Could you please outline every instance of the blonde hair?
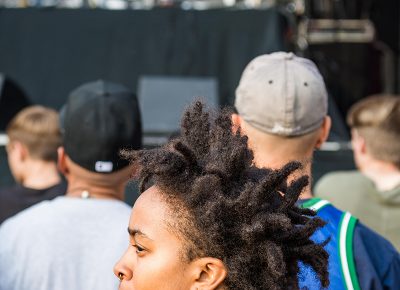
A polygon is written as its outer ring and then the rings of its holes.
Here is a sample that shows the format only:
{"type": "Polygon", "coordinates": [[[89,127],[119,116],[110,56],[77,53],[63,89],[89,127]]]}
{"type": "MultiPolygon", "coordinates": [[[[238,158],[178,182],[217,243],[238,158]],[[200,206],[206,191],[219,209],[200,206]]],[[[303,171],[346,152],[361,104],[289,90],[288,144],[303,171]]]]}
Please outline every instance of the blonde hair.
{"type": "Polygon", "coordinates": [[[347,121],[349,126],[357,131],[360,136],[364,138],[366,145],[366,147],[370,155],[377,159],[391,163],[400,169],[400,96],[390,95],[373,95],[353,105],[348,114],[347,121]]]}
{"type": "Polygon", "coordinates": [[[19,112],[10,122],[7,127],[6,132],[11,143],[12,142],[16,141],[20,142],[26,146],[31,157],[37,159],[48,161],[57,161],[57,149],[61,144],[61,134],[59,124],[59,118],[56,110],[37,105],[28,107],[19,112]]]}

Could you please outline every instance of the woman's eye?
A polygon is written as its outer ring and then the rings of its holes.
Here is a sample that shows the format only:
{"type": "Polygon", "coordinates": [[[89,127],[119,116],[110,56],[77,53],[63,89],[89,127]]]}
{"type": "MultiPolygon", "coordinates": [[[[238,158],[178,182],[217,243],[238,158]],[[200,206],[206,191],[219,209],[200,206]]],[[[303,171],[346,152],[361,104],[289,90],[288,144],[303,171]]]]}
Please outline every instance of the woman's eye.
{"type": "Polygon", "coordinates": [[[132,244],[132,246],[136,249],[136,253],[139,254],[144,252],[146,250],[140,246],[136,244],[132,244]]]}
{"type": "Polygon", "coordinates": [[[139,246],[136,246],[136,252],[139,253],[143,252],[145,250],[139,246]]]}

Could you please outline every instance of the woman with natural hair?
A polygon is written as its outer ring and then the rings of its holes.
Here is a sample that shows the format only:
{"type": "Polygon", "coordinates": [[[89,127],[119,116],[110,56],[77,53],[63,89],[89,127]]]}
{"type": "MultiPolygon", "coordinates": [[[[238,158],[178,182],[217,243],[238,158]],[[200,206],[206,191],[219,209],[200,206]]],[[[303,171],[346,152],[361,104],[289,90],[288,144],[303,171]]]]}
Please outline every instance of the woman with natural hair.
{"type": "Polygon", "coordinates": [[[325,288],[329,284],[327,269],[328,256],[322,245],[316,244],[309,237],[325,223],[318,218],[313,218],[314,212],[308,209],[300,209],[295,204],[301,191],[309,183],[306,176],[295,178],[293,173],[302,166],[296,162],[289,163],[280,170],[259,169],[253,165],[253,155],[247,146],[247,137],[231,131],[232,125],[229,111],[224,111],[212,119],[201,102],[197,102],[184,113],[181,128],[181,136],[158,149],[126,153],[141,168],[139,172],[141,195],[133,207],[128,229],[131,245],[115,267],[114,272],[121,281],[120,289],[148,290],[248,290],[299,289],[299,262],[310,265],[325,288]]]}

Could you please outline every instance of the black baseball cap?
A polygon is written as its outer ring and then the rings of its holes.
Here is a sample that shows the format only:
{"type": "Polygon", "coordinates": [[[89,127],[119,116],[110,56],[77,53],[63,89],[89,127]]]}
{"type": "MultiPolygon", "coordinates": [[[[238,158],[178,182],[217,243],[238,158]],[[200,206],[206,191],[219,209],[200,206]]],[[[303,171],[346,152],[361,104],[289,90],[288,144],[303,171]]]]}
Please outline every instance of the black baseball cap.
{"type": "Polygon", "coordinates": [[[128,165],[130,163],[119,155],[122,149],[129,149],[133,150],[140,149],[142,145],[142,130],[140,113],[138,101],[135,95],[128,89],[122,85],[102,80],[83,84],[71,92],[66,103],[61,110],[60,115],[60,119],[63,135],[63,145],[66,153],[73,162],[84,168],[93,172],[104,173],[109,173],[114,172],[128,165]]]}

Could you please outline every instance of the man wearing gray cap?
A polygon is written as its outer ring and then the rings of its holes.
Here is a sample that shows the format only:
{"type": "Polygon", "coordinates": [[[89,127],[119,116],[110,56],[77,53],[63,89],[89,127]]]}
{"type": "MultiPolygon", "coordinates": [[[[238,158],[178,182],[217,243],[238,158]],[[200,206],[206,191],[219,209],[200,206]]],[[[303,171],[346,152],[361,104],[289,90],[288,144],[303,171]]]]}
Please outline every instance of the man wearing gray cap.
{"type": "Polygon", "coordinates": [[[61,125],[63,138],[62,145],[58,150],[58,165],[68,182],[66,195],[36,205],[7,220],[0,226],[0,290],[40,290],[117,289],[119,281],[113,275],[113,266],[127,246],[126,229],[130,215],[131,207],[124,203],[124,189],[132,173],[129,162],[120,156],[120,149],[139,149],[141,145],[141,123],[138,103],[135,95],[122,85],[103,81],[97,81],[82,85],[71,93],[64,108],[61,112],[61,125]]]}
{"type": "MultiPolygon", "coordinates": [[[[319,148],[327,138],[330,130],[331,120],[327,113],[328,96],[323,79],[314,63],[307,59],[296,56],[292,53],[278,52],[254,58],[245,68],[236,92],[235,107],[238,113],[232,116],[233,124],[241,127],[242,132],[248,136],[250,146],[254,152],[256,165],[262,167],[279,168],[289,161],[298,160],[304,163],[304,174],[311,176],[311,164],[314,150],[319,148]]],[[[330,282],[329,289],[400,289],[400,256],[390,243],[361,224],[351,214],[342,212],[324,200],[313,198],[310,186],[301,194],[300,206],[314,209],[319,217],[327,221],[327,225],[312,236],[313,241],[322,242],[330,239],[325,248],[330,254],[329,264],[330,282]]],[[[319,283],[308,266],[301,264],[300,284],[311,289],[320,289],[319,283]]]]}

